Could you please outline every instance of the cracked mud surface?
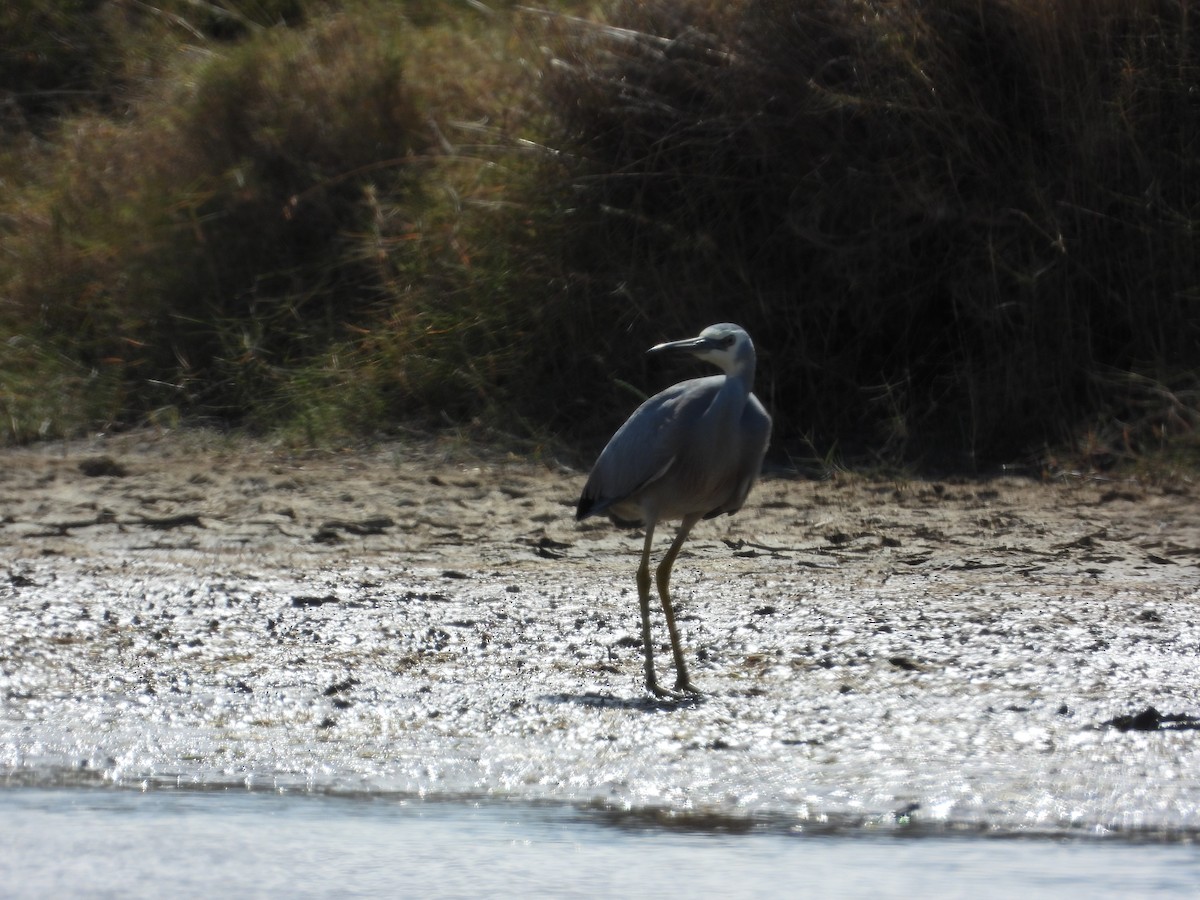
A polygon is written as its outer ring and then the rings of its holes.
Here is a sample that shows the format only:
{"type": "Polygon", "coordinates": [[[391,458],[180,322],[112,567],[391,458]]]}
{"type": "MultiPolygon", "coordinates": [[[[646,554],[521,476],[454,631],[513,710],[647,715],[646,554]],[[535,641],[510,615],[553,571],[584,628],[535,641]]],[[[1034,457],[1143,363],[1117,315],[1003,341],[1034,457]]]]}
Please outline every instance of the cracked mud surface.
{"type": "MultiPolygon", "coordinates": [[[[869,827],[1200,837],[1200,488],[1074,479],[1045,483],[1012,478],[934,482],[765,477],[741,514],[699,524],[676,565],[673,585],[694,683],[707,693],[695,702],[661,703],[644,694],[634,574],[641,540],[601,522],[574,523],[572,511],[584,474],[515,459],[456,461],[400,445],[354,455],[296,456],[199,433],[158,436],[147,434],[5,451],[0,469],[0,771],[8,784],[178,785],[563,802],[682,825],[771,823],[810,830],[869,827]]],[[[672,682],[664,624],[655,622],[660,679],[672,682]]]]}

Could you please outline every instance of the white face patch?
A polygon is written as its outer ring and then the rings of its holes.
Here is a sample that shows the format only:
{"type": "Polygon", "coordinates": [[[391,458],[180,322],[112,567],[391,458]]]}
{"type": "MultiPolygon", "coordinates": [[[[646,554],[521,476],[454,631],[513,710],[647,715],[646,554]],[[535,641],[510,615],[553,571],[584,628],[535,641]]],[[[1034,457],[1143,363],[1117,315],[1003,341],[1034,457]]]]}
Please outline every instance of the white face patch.
{"type": "Polygon", "coordinates": [[[728,374],[737,368],[739,360],[746,356],[749,343],[749,336],[739,328],[727,325],[717,325],[706,328],[700,335],[709,344],[704,349],[695,351],[696,357],[717,366],[728,374]]]}

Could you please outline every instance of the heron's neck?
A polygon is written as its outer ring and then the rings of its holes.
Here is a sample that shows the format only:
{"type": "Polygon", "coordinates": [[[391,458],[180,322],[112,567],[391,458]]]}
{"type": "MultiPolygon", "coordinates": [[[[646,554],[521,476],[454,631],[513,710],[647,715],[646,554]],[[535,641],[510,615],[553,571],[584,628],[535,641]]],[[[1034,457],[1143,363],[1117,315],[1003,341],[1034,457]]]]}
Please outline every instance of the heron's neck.
{"type": "Polygon", "coordinates": [[[730,370],[726,372],[726,378],[723,390],[732,391],[742,396],[743,400],[752,392],[755,375],[755,359],[743,360],[743,361],[730,370]]]}
{"type": "Polygon", "coordinates": [[[754,363],[742,365],[727,373],[714,406],[718,411],[717,421],[713,423],[715,427],[722,430],[732,429],[740,419],[752,389],[754,374],[754,363]]]}

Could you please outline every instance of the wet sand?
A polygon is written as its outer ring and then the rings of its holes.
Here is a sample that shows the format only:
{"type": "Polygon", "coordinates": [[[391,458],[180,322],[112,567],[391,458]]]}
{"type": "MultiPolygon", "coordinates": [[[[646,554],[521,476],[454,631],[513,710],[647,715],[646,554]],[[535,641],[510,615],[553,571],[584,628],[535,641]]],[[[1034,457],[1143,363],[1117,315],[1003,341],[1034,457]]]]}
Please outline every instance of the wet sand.
{"type": "MultiPolygon", "coordinates": [[[[1197,487],[1080,478],[912,481],[766,476],[740,514],[700,524],[675,567],[674,588],[694,682],[707,693],[693,702],[657,702],[644,693],[634,573],[640,536],[571,516],[583,475],[554,464],[395,445],[355,454],[296,455],[198,432],[133,435],[4,451],[0,468],[0,698],[0,772],[8,784],[88,784],[209,787],[559,802],[593,807],[617,819],[736,829],[764,823],[810,831],[868,829],[1200,837],[1200,557],[1197,487]]],[[[661,680],[671,683],[665,627],[655,625],[661,680]]]]}

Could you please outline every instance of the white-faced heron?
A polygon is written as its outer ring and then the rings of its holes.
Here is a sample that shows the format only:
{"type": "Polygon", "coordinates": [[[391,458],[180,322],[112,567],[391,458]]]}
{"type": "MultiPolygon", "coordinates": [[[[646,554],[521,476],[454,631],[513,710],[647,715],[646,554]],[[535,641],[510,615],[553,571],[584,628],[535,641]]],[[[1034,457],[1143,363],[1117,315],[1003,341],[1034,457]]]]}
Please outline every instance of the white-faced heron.
{"type": "Polygon", "coordinates": [[[592,470],[578,502],[577,520],[604,513],[620,526],[644,525],[644,545],[637,575],[647,687],[659,698],[696,692],[689,679],[669,592],[671,570],[683,543],[698,520],[739,511],[758,475],[770,437],[771,419],[752,391],[756,358],[751,338],[740,326],[727,323],[709,326],[698,337],[656,345],[649,352],[684,351],[719,367],[725,374],[686,380],[660,392],[643,403],[611,438],[592,470]],[[677,676],[673,692],[660,687],[655,674],[650,627],[650,557],[655,527],[661,520],[682,520],[677,535],[657,568],[656,582],[671,641],[677,676]]]}

